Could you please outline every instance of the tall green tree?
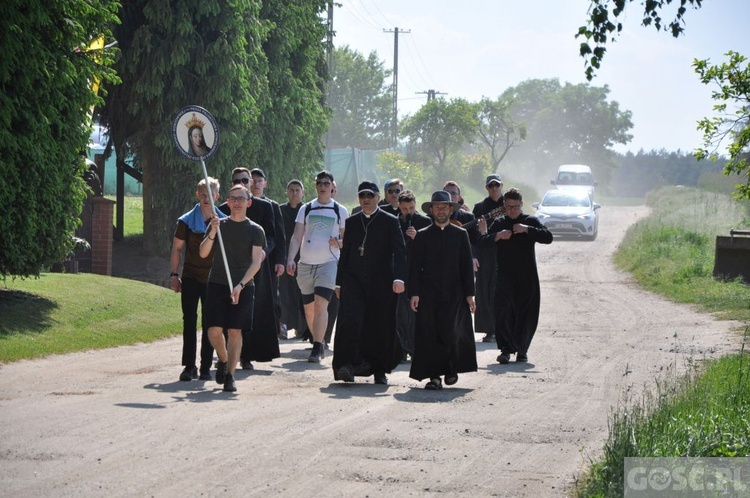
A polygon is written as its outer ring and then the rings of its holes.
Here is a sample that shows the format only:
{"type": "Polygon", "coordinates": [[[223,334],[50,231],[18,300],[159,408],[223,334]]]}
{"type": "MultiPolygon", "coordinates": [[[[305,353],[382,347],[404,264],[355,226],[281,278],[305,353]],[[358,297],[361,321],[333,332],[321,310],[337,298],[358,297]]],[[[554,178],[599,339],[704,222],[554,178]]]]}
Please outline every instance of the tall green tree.
{"type": "Polygon", "coordinates": [[[393,105],[392,88],[387,82],[392,70],[384,69],[384,62],[379,59],[375,50],[366,57],[345,45],[334,51],[328,104],[332,111],[327,137],[327,146],[332,147],[353,147],[369,149],[380,149],[389,147],[392,142],[392,109],[393,105]]]}
{"type": "Polygon", "coordinates": [[[174,219],[192,203],[192,184],[200,177],[201,167],[179,155],[172,144],[171,129],[173,118],[182,107],[193,104],[206,108],[216,118],[220,133],[219,150],[206,165],[210,174],[227,182],[231,168],[241,165],[267,168],[273,185],[278,187],[293,174],[314,169],[321,156],[321,137],[325,129],[327,116],[324,101],[325,66],[322,41],[324,30],[318,15],[325,2],[300,2],[280,0],[234,2],[227,0],[187,0],[179,2],[164,2],[157,0],[133,0],[122,9],[122,27],[115,32],[124,55],[116,67],[124,83],[113,89],[107,111],[120,158],[132,153],[143,173],[144,235],[147,250],[161,252],[168,251],[174,219]]]}
{"type": "Polygon", "coordinates": [[[286,184],[290,178],[311,178],[314,171],[319,171],[323,156],[322,149],[322,138],[328,125],[329,112],[326,103],[326,82],[328,75],[325,59],[325,46],[323,42],[327,29],[320,16],[327,6],[328,0],[274,0],[263,2],[259,17],[269,25],[269,33],[262,45],[263,51],[268,60],[268,79],[269,98],[259,118],[259,127],[262,143],[256,164],[264,168],[268,176],[271,193],[283,196],[286,184]]]}
{"type": "Polygon", "coordinates": [[[401,134],[408,138],[409,143],[417,150],[431,171],[433,184],[438,186],[453,176],[451,172],[451,163],[447,160],[451,154],[459,151],[461,147],[475,139],[478,123],[475,105],[462,98],[447,100],[439,98],[431,100],[412,116],[406,117],[401,127],[401,134]]]}
{"type": "Polygon", "coordinates": [[[123,55],[115,66],[123,83],[113,88],[107,100],[107,110],[111,131],[120,159],[132,154],[143,174],[144,247],[151,252],[165,252],[169,248],[174,221],[193,201],[193,186],[202,175],[200,164],[184,158],[173,145],[172,126],[176,114],[187,105],[198,105],[208,110],[216,119],[220,134],[219,150],[206,164],[210,176],[226,179],[229,170],[237,164],[257,159],[261,144],[258,118],[264,102],[268,100],[267,63],[261,44],[267,33],[267,26],[259,21],[260,2],[228,2],[216,0],[186,0],[178,2],[165,2],[157,0],[133,0],[124,5],[120,14],[122,24],[114,31],[123,55]]]}
{"type": "Polygon", "coordinates": [[[630,111],[620,111],[618,102],[608,101],[609,87],[594,87],[587,84],[569,84],[561,85],[557,79],[529,80],[505,91],[504,96],[513,95],[514,101],[511,112],[517,122],[526,124],[527,138],[522,147],[515,148],[509,156],[515,162],[524,164],[531,168],[534,176],[546,174],[561,164],[570,163],[588,164],[597,170],[597,176],[606,183],[617,164],[612,151],[614,144],[627,144],[633,137],[627,132],[633,127],[630,111]]]}
{"type": "Polygon", "coordinates": [[[92,88],[92,81],[114,80],[114,73],[108,69],[113,51],[88,51],[91,41],[102,36],[111,41],[110,27],[116,22],[117,2],[102,0],[10,0],[4,2],[0,22],[0,90],[0,141],[2,148],[0,167],[0,202],[4,207],[3,234],[0,238],[0,276],[36,276],[45,268],[64,259],[72,247],[72,236],[79,223],[79,217],[86,194],[82,175],[84,167],[83,155],[91,130],[91,108],[100,101],[92,88]]]}

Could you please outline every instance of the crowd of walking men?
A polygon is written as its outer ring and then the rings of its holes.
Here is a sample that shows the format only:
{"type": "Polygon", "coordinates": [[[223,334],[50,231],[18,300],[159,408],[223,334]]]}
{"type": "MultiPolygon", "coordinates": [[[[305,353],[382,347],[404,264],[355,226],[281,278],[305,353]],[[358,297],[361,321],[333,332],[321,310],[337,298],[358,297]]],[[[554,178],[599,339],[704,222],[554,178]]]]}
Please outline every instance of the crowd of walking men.
{"type": "Polygon", "coordinates": [[[534,217],[522,213],[523,195],[515,188],[503,193],[503,180],[496,173],[485,178],[487,197],[468,210],[457,182],[449,181],[417,210],[415,195],[398,178],[385,182],[383,200],[378,185],[365,180],[358,186],[358,205],[350,215],[346,207],[334,200],[336,185],[332,173],[323,170],[315,176],[315,198],[304,203],[304,184],[295,178],[287,183],[287,202],[280,205],[265,196],[266,176],[264,170],[239,167],[232,171],[232,185],[224,203],[215,206],[220,197],[218,180],[210,178],[199,181],[195,193],[198,204],[178,219],[172,246],[170,288],[181,293],[183,320],[182,381],[209,380],[215,350],[217,358],[215,380],[227,391],[236,391],[234,369],[253,370],[253,362],[268,362],[280,356],[279,339],[286,339],[293,328],[296,337],[313,343],[308,362],[322,363],[334,337],[332,366],[335,381],[354,382],[356,377],[372,377],[375,384],[387,385],[387,376],[399,363],[411,358],[410,378],[427,381],[424,388],[434,390],[457,383],[459,374],[477,370],[475,332],[484,333],[483,341],[498,344],[498,363],[528,362],[528,351],[539,319],[540,293],[534,245],[552,243],[552,234],[534,217]],[[198,304],[201,308],[200,370],[196,364],[198,304]]]}

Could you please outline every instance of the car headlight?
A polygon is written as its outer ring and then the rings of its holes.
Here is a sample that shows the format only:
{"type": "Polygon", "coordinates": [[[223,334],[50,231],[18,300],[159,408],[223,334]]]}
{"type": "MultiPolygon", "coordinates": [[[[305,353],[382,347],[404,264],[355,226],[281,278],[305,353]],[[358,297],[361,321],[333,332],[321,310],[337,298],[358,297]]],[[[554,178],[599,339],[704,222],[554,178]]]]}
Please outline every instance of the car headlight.
{"type": "Polygon", "coordinates": [[[593,213],[588,213],[586,214],[578,215],[577,218],[586,220],[595,218],[593,213]]]}
{"type": "Polygon", "coordinates": [[[545,219],[550,217],[550,215],[546,213],[541,212],[537,212],[536,214],[537,218],[541,219],[545,219]]]}

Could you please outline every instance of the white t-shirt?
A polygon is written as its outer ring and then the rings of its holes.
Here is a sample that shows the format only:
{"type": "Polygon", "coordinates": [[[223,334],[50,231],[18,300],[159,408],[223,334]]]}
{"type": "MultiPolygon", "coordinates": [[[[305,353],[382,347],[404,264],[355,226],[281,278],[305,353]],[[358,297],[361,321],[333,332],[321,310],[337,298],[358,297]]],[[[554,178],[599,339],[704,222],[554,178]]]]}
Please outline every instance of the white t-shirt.
{"type": "Polygon", "coordinates": [[[310,210],[305,221],[306,205],[302,206],[297,215],[295,222],[305,224],[305,230],[300,250],[300,262],[306,264],[322,264],[332,261],[337,261],[340,256],[340,249],[329,245],[329,237],[338,237],[341,229],[349,215],[348,211],[343,205],[339,204],[338,217],[333,208],[334,204],[333,200],[326,204],[319,203],[317,199],[312,201],[310,210]]]}

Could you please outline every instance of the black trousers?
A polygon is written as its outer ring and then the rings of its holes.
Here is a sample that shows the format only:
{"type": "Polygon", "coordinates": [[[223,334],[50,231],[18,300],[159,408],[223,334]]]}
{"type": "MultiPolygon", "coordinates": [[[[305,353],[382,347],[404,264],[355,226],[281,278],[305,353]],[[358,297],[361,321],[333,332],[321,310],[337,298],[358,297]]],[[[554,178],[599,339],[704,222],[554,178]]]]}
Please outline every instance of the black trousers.
{"type": "Polygon", "coordinates": [[[214,351],[208,338],[207,329],[205,325],[205,316],[203,308],[206,297],[206,285],[191,277],[187,277],[182,280],[181,289],[181,304],[183,316],[183,334],[182,365],[188,367],[196,367],[197,333],[197,314],[199,301],[201,305],[202,332],[201,339],[200,372],[205,373],[210,370],[214,351]]]}

